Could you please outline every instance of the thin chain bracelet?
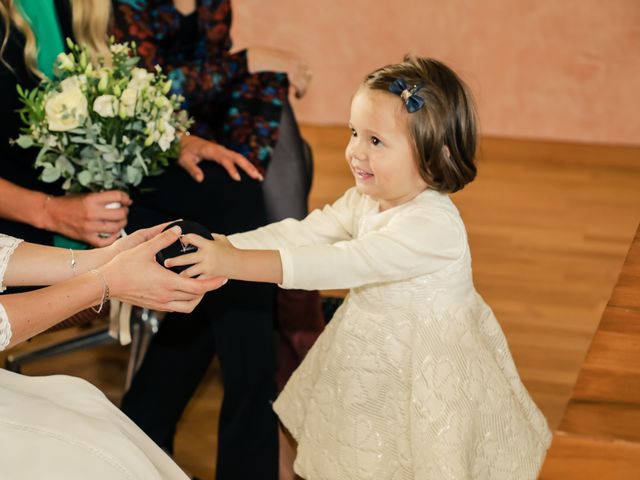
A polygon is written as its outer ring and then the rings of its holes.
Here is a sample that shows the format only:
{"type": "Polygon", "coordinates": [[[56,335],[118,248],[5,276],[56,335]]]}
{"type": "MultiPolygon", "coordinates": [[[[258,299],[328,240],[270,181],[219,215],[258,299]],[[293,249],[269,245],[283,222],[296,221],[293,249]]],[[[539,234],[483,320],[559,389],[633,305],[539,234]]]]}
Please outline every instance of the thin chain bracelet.
{"type": "Polygon", "coordinates": [[[77,263],[75,258],[75,254],[74,250],[70,248],[69,250],[71,255],[70,265],[72,273],[72,277],[75,277],[77,272],[76,269],[76,265],[77,263]]]}
{"type": "Polygon", "coordinates": [[[99,307],[97,308],[93,306],[90,308],[97,314],[101,313],[105,305],[110,299],[110,292],[109,287],[103,274],[99,271],[94,269],[89,272],[100,277],[103,283],[103,287],[102,298],[100,302],[99,307]]]}

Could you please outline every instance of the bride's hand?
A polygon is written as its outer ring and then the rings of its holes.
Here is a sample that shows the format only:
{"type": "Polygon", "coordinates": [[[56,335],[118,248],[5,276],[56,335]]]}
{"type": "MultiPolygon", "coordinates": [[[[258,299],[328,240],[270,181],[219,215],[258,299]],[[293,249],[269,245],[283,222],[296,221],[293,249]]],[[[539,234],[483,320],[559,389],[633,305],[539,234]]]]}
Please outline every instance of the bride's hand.
{"type": "MultiPolygon", "coordinates": [[[[99,268],[104,275],[110,290],[111,296],[132,304],[163,311],[191,312],[199,302],[207,291],[218,288],[226,283],[226,279],[220,277],[206,282],[196,279],[182,277],[158,264],[155,258],[157,252],[178,240],[180,233],[180,227],[173,228],[158,234],[134,247],[117,254],[110,262],[99,268]]],[[[164,226],[159,226],[131,234],[135,241],[143,240],[164,226]]]]}

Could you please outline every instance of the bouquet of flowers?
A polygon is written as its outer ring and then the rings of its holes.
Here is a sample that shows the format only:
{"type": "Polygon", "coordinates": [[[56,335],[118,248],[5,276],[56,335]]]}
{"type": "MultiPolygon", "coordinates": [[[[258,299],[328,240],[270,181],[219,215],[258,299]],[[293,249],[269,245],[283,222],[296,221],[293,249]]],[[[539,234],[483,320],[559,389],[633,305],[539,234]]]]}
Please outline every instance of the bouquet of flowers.
{"type": "Polygon", "coordinates": [[[179,151],[179,132],[186,132],[192,122],[186,112],[179,108],[184,98],[170,94],[171,84],[158,65],[153,73],[137,67],[139,58],[134,55],[135,43],[110,44],[111,61],[100,58],[96,67],[90,62],[87,49],[68,40],[69,54],[61,53],[56,60],[54,79],[46,79],[36,88],[30,91],[18,86],[18,93],[24,106],[19,112],[25,125],[15,143],[24,148],[40,147],[34,166],[42,169],[40,179],[50,183],[63,179],[62,188],[69,192],[101,191],[114,189],[127,190],[140,184],[144,177],[161,173],[172,158],[177,158],[179,151]]]}

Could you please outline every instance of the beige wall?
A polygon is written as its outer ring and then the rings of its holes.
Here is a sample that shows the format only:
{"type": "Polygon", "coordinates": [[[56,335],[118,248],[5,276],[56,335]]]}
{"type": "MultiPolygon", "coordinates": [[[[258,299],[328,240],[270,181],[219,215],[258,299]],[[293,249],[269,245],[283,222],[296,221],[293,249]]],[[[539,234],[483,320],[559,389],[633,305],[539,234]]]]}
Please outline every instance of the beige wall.
{"type": "Polygon", "coordinates": [[[248,0],[234,0],[234,39],[237,47],[260,44],[290,49],[307,59],[314,71],[314,80],[307,97],[293,102],[300,121],[317,124],[344,124],[347,120],[350,96],[364,74],[383,64],[398,61],[406,51],[437,58],[453,67],[470,85],[477,99],[483,132],[488,135],[607,143],[640,145],[640,0],[248,0]]]}

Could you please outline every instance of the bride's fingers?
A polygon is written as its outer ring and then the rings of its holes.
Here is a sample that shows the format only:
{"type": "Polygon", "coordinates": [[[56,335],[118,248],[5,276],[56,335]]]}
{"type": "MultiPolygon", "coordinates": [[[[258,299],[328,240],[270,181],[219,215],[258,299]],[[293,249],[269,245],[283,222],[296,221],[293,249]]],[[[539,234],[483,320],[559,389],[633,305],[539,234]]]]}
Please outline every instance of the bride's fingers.
{"type": "Polygon", "coordinates": [[[180,273],[181,276],[186,277],[193,278],[205,272],[203,270],[198,263],[187,268],[180,273]]]}
{"type": "Polygon", "coordinates": [[[184,293],[192,295],[201,295],[205,293],[207,289],[201,282],[195,279],[190,278],[181,274],[176,275],[174,283],[170,286],[175,290],[184,293]]]}
{"type": "Polygon", "coordinates": [[[200,300],[200,297],[192,300],[184,301],[172,301],[161,304],[158,309],[164,311],[172,311],[184,313],[190,313],[196,307],[200,300]]]}

